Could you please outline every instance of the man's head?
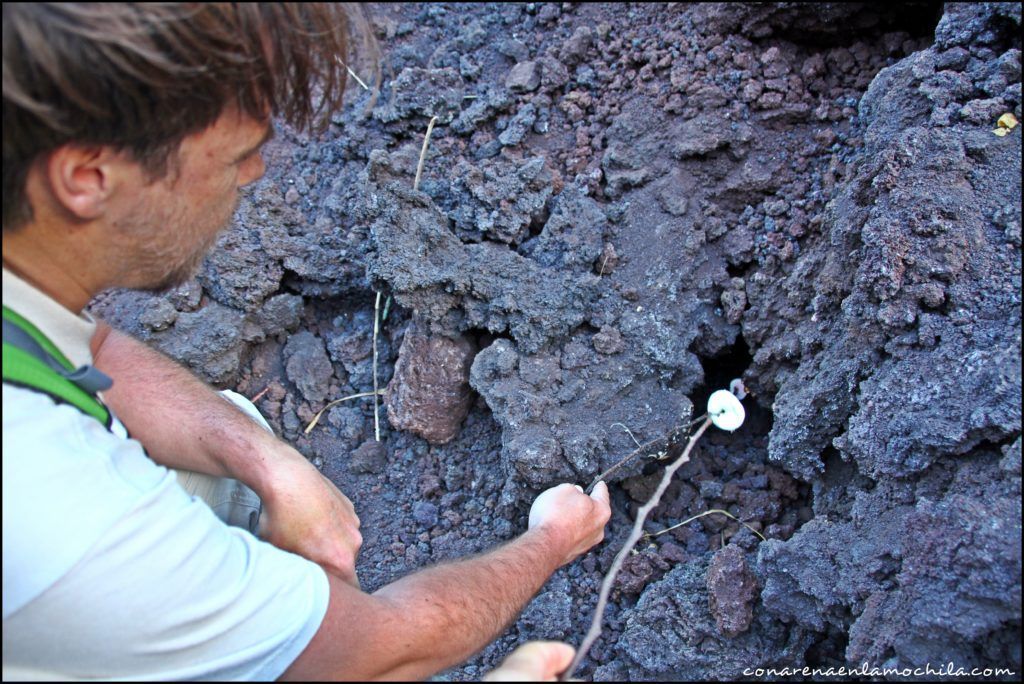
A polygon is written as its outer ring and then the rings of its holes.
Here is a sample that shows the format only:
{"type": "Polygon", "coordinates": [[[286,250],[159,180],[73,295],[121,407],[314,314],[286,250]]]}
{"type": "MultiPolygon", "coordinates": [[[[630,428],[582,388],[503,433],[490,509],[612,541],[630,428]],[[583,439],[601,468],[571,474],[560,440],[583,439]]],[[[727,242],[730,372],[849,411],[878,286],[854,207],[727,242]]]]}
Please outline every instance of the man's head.
{"type": "Polygon", "coordinates": [[[93,4],[3,3],[3,230],[6,238],[46,213],[71,226],[86,224],[102,215],[113,231],[109,239],[152,246],[142,253],[167,271],[160,282],[117,283],[125,286],[152,287],[166,286],[193,267],[234,210],[238,188],[263,174],[258,149],[270,131],[270,116],[280,116],[298,128],[320,128],[340,105],[345,85],[349,17],[344,6],[322,3],[101,3],[93,4]],[[132,203],[132,193],[147,200],[132,203]]]}
{"type": "MultiPolygon", "coordinates": [[[[104,203],[103,210],[114,220],[104,223],[103,236],[109,241],[102,254],[111,260],[105,271],[110,281],[122,287],[159,291],[179,285],[194,274],[217,237],[228,224],[238,205],[238,189],[260,178],[265,170],[260,148],[275,132],[267,117],[259,121],[232,105],[208,128],[185,137],[175,153],[174,171],[150,183],[139,171],[139,165],[117,154],[92,156],[71,145],[56,150],[48,163],[55,178],[46,185],[66,207],[84,197],[85,214],[98,211],[97,202],[104,203]],[[103,183],[118,192],[106,192],[103,183]],[[79,182],[75,174],[84,176],[79,182]]],[[[39,191],[31,177],[28,189],[33,202],[39,191]]]]}

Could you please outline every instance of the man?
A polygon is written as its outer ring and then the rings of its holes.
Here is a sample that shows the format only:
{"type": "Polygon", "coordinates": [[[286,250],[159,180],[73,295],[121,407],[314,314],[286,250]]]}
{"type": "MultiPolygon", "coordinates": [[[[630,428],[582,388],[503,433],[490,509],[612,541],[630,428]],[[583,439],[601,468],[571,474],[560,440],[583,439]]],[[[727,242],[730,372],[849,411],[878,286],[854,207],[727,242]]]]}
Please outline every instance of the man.
{"type": "MultiPolygon", "coordinates": [[[[189,278],[234,211],[239,190],[265,172],[260,147],[272,135],[271,116],[281,116],[296,126],[310,126],[341,105],[348,24],[344,9],[324,4],[3,4],[3,284],[4,318],[3,457],[3,678],[261,678],[326,679],[423,678],[464,660],[501,633],[554,571],[600,541],[610,512],[603,483],[589,497],[568,483],[541,493],[531,509],[528,532],[487,554],[412,574],[369,595],[359,589],[354,564],[362,541],[353,504],[303,457],[176,364],[144,345],[80,314],[92,297],[110,287],[162,290],[189,278]],[[170,468],[241,480],[262,499],[261,540],[242,527],[226,525],[205,502],[186,493],[170,468]]],[[[565,649],[545,647],[544,677],[565,661],[565,649]]]]}

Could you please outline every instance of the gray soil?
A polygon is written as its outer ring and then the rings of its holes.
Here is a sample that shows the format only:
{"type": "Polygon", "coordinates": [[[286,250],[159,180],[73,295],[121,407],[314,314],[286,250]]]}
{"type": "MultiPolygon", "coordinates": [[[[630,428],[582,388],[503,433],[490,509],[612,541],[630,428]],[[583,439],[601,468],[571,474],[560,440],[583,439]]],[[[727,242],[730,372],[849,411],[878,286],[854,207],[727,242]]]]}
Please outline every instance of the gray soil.
{"type": "Polygon", "coordinates": [[[605,629],[579,674],[588,679],[737,679],[746,668],[859,665],[1021,667],[1021,128],[994,135],[1001,114],[1021,115],[1020,4],[803,5],[530,3],[387,5],[372,10],[382,54],[383,89],[375,105],[358,86],[322,137],[301,136],[283,127],[267,152],[269,173],[244,197],[236,219],[194,281],[161,296],[111,291],[92,310],[180,360],[214,384],[252,396],[274,427],[352,498],[363,523],[362,584],[369,591],[422,567],[487,549],[524,531],[530,501],[541,489],[565,480],[586,483],[641,443],[664,438],[611,477],[613,515],[604,545],[558,572],[496,643],[441,678],[474,680],[525,639],[582,640],[601,579],[670,456],[681,448],[680,427],[702,412],[709,393],[741,375],[752,392],[742,429],[706,435],[647,523],[652,533],[710,509],[725,509],[763,533],[767,542],[725,516],[711,515],[641,543],[614,587],[605,629]],[[377,339],[381,442],[375,442],[373,398],[353,399],[331,407],[307,436],[303,429],[330,400],[373,390],[374,307],[388,308],[377,339]],[[438,116],[418,191],[412,184],[427,122],[438,116]]]}

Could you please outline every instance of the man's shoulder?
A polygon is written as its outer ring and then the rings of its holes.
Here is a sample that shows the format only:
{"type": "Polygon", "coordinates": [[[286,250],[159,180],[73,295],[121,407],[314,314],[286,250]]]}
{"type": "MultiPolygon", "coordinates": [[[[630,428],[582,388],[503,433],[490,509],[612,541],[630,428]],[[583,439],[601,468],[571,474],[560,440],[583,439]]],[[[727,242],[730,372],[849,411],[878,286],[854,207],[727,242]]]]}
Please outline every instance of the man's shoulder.
{"type": "Polygon", "coordinates": [[[128,438],[118,421],[113,432],[94,418],[70,405],[58,403],[46,394],[3,383],[3,488],[7,512],[6,498],[9,492],[17,499],[27,499],[26,491],[35,492],[45,485],[48,494],[66,496],[64,489],[75,489],[74,501],[88,497],[91,503],[99,503],[116,494],[124,494],[131,498],[162,483],[169,475],[167,469],[152,462],[137,441],[128,438]]]}
{"type": "Polygon", "coordinates": [[[104,678],[221,679],[276,679],[304,649],[320,626],[330,597],[325,572],[314,563],[260,541],[246,531],[223,524],[206,505],[176,485],[174,473],[150,461],[135,440],[116,438],[97,421],[21,388],[4,386],[3,571],[4,675],[66,677],[87,673],[104,678]],[[44,430],[54,439],[39,439],[44,430]],[[61,414],[40,417],[35,412],[61,414]],[[158,477],[146,488],[150,475],[158,477]],[[8,404],[18,409],[8,415],[8,404]]]}
{"type": "MultiPolygon", "coordinates": [[[[108,426],[73,405],[61,402],[44,392],[3,382],[3,447],[5,453],[39,453],[52,460],[62,456],[70,458],[77,464],[93,459],[102,459],[114,453],[130,453],[147,458],[140,444],[130,439],[123,425],[115,417],[108,426]]],[[[4,460],[5,474],[9,465],[30,465],[39,462],[39,458],[4,460]]]]}
{"type": "Polygon", "coordinates": [[[3,385],[3,427],[6,445],[7,434],[9,429],[15,433],[46,432],[66,433],[71,428],[91,422],[103,427],[96,419],[87,415],[77,408],[68,404],[59,403],[47,393],[36,389],[19,386],[5,381],[3,385]]]}
{"type": "Polygon", "coordinates": [[[4,589],[4,617],[18,605],[32,598],[77,562],[100,536],[150,492],[168,485],[169,472],[148,459],[138,443],[113,434],[95,419],[70,406],[58,404],[45,394],[3,383],[3,454],[2,458],[4,589]]]}

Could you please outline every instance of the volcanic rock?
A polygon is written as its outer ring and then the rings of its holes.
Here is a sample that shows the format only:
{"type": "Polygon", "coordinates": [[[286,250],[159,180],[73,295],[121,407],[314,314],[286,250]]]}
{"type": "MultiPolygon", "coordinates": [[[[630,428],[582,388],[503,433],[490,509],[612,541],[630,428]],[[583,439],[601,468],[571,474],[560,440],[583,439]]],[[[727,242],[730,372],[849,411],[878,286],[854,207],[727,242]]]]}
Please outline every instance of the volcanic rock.
{"type": "Polygon", "coordinates": [[[471,404],[471,390],[469,384],[469,371],[477,347],[465,336],[452,337],[426,334],[420,325],[414,324],[407,331],[400,349],[394,375],[387,388],[386,403],[389,421],[394,427],[415,433],[433,444],[443,444],[452,440],[457,434],[471,404]]]}

